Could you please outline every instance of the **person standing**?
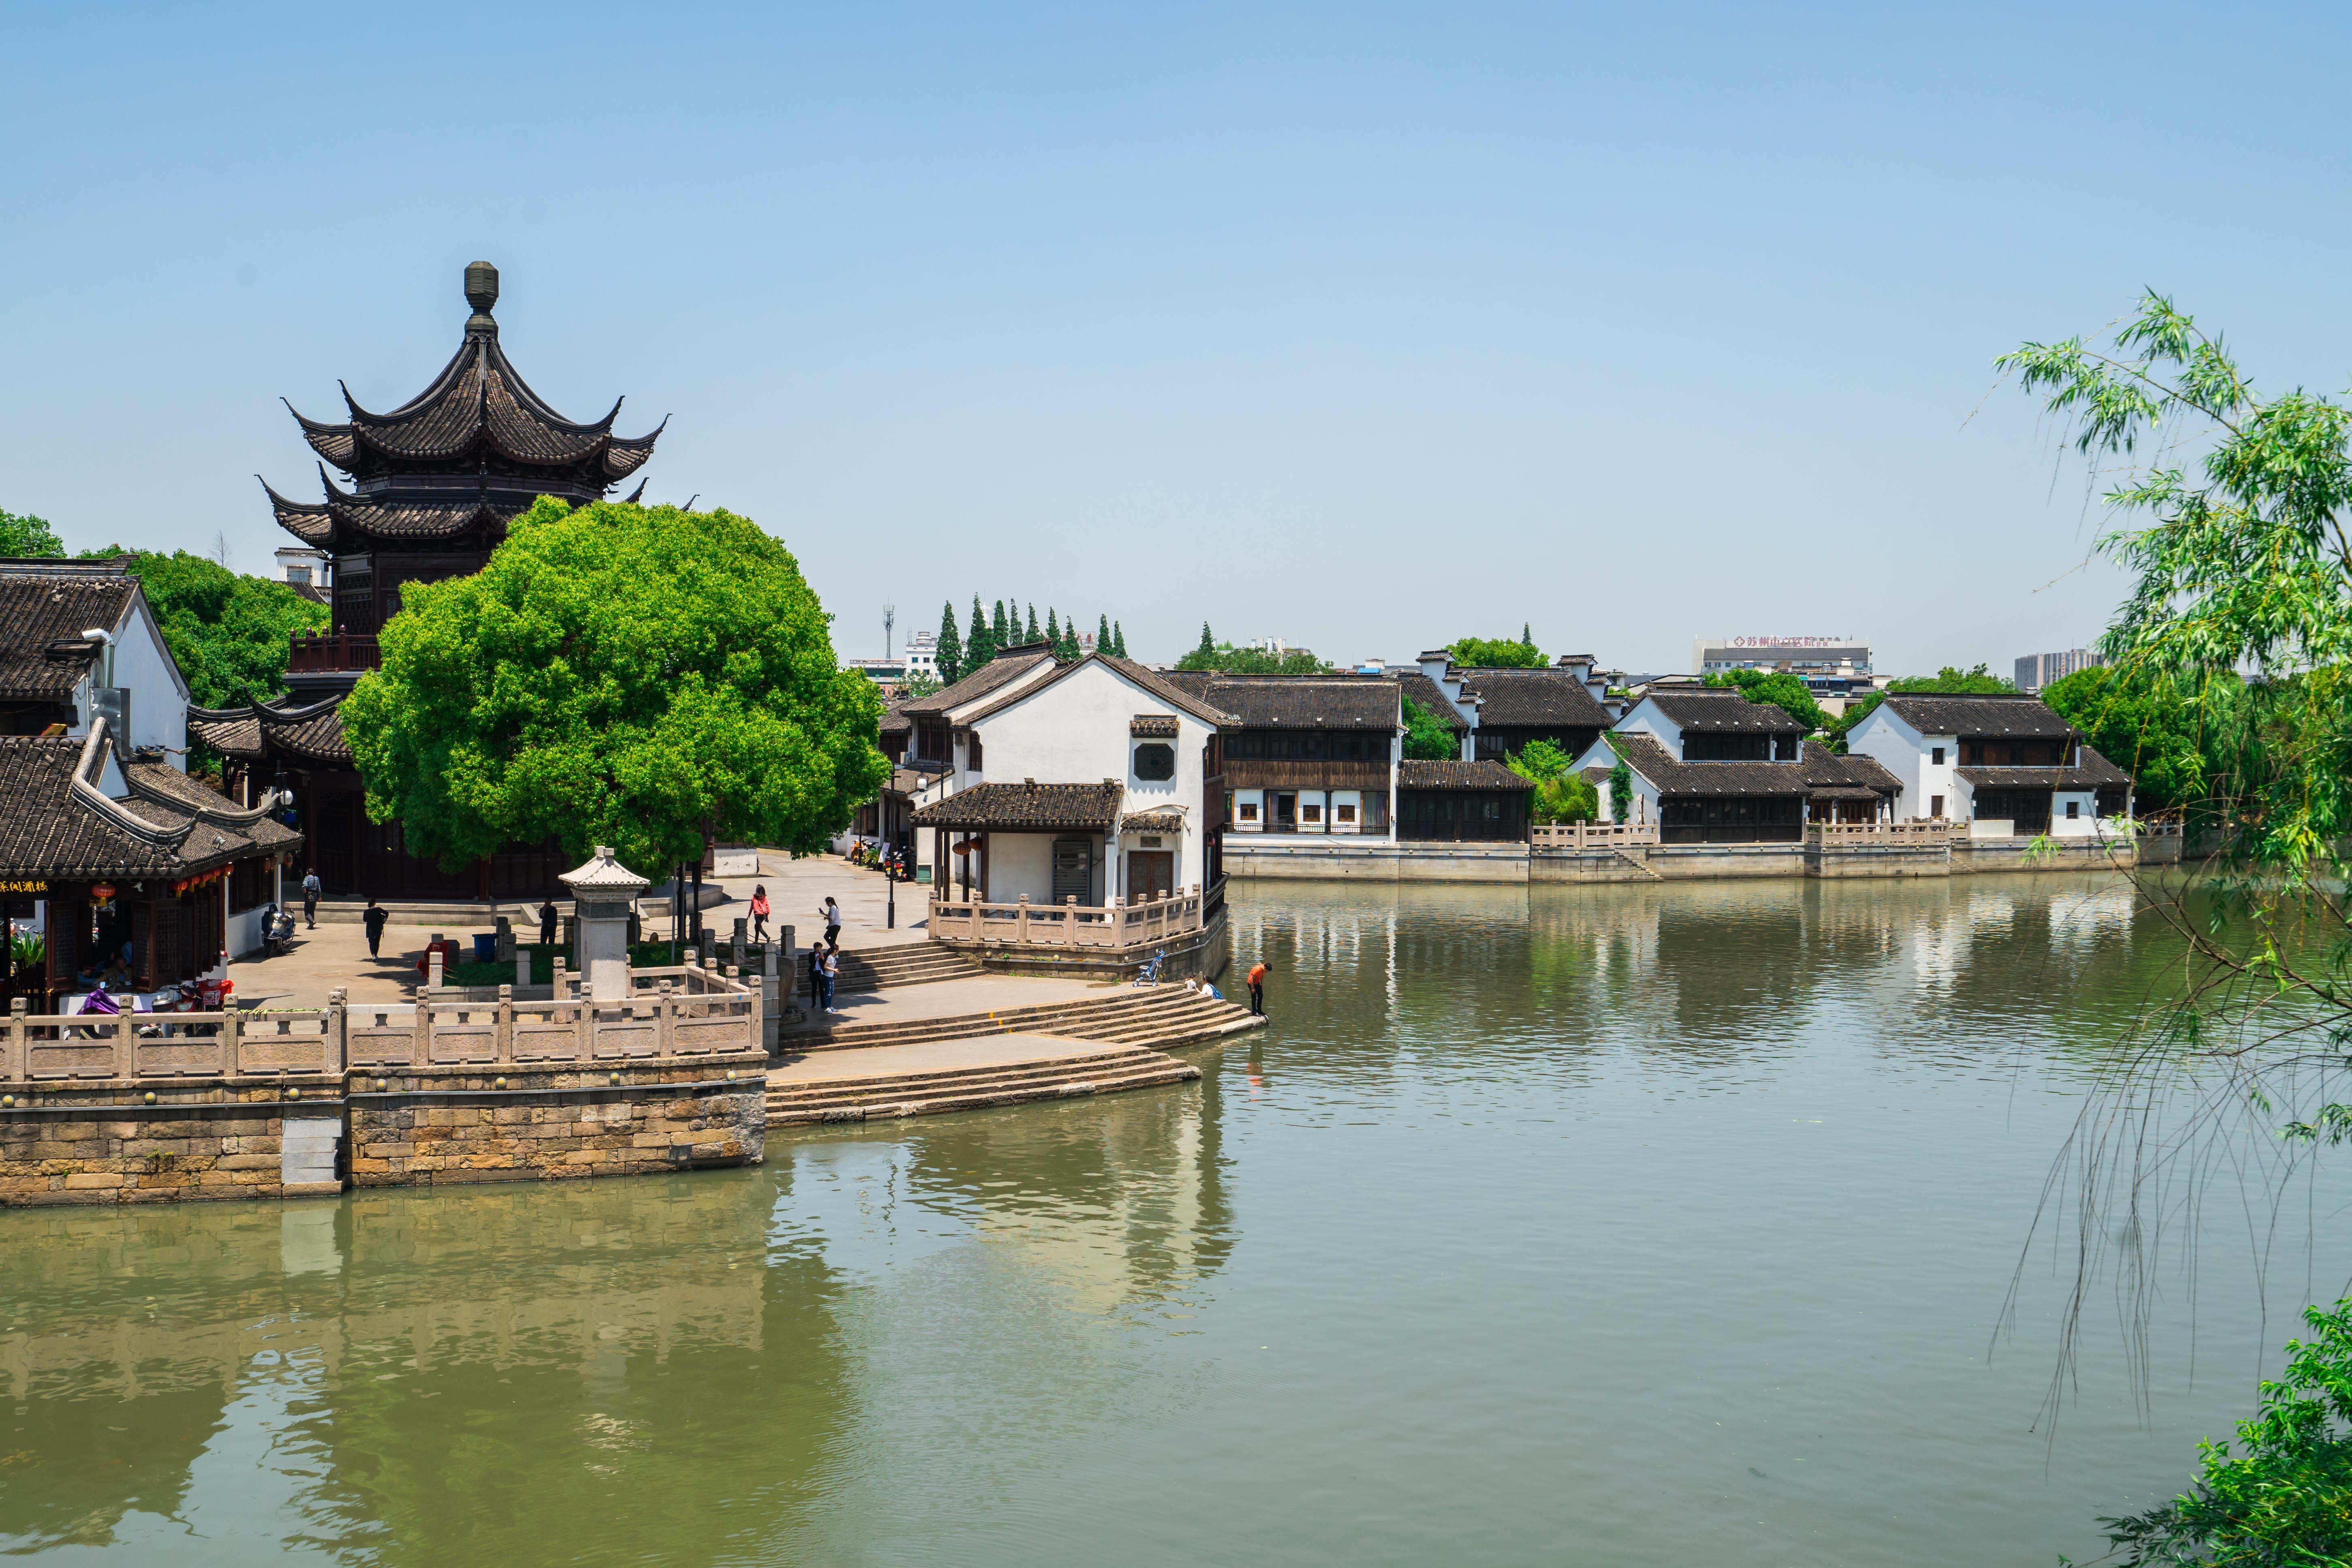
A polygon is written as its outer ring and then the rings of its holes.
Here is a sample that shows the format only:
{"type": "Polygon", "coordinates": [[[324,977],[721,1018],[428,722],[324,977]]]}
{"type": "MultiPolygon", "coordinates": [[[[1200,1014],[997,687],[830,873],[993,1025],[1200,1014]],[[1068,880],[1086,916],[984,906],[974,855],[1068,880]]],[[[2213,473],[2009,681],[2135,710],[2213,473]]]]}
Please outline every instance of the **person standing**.
{"type": "Polygon", "coordinates": [[[823,965],[823,1005],[827,1015],[839,1012],[835,1003],[839,970],[837,946],[828,945],[823,965]]]}
{"type": "Polygon", "coordinates": [[[768,940],[767,923],[772,910],[763,884],[755,888],[750,907],[752,922],[752,937],[763,942],[768,940]]]}
{"type": "Polygon", "coordinates": [[[540,925],[540,942],[541,946],[551,948],[555,944],[560,916],[557,907],[551,898],[543,902],[537,912],[540,925]]]}
{"type": "Polygon", "coordinates": [[[380,942],[388,919],[388,911],[382,908],[373,898],[370,896],[363,912],[363,923],[371,958],[380,957],[380,942]]]}
{"type": "Polygon", "coordinates": [[[824,939],[828,947],[838,949],[838,936],[842,922],[842,917],[835,900],[829,894],[824,900],[819,912],[824,925],[824,939]]]}
{"type": "Polygon", "coordinates": [[[301,883],[306,925],[310,929],[315,929],[317,907],[323,889],[321,881],[314,868],[308,870],[301,883]]]}
{"type": "Polygon", "coordinates": [[[1264,1016],[1263,992],[1264,982],[1270,972],[1270,966],[1261,960],[1247,972],[1246,982],[1250,995],[1250,1010],[1255,1015],[1264,1016]]]}

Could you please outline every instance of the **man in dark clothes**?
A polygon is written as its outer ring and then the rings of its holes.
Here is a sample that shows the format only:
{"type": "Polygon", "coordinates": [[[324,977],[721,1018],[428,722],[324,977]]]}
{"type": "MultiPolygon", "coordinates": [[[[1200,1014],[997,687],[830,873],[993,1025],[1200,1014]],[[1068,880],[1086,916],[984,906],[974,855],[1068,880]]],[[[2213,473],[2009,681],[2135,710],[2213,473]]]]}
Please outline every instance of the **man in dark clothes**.
{"type": "Polygon", "coordinates": [[[388,919],[388,912],[379,906],[374,899],[370,897],[363,913],[363,922],[371,957],[380,957],[380,942],[388,919]]]}
{"type": "Polygon", "coordinates": [[[551,947],[555,943],[559,915],[557,907],[551,899],[543,903],[538,912],[541,931],[541,945],[551,947]]]}

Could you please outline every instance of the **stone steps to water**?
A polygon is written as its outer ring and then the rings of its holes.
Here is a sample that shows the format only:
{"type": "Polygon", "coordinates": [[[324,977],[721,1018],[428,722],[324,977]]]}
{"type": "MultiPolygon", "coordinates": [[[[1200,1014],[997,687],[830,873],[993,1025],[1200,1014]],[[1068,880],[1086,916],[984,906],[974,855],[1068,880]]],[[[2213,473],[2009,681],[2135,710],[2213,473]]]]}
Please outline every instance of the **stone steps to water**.
{"type": "Polygon", "coordinates": [[[900,1045],[1011,1033],[1035,1033],[1071,1037],[1099,1038],[1107,1029],[1121,1029],[1148,1022],[1155,1025],[1150,1043],[1185,1043],[1256,1026],[1244,1008],[1176,986],[1125,988],[1105,994],[994,1011],[914,1019],[840,1024],[826,1028],[788,1033],[783,1041],[785,1049],[800,1052],[900,1045]]]}
{"type": "Polygon", "coordinates": [[[766,1116],[771,1126],[856,1121],[929,1115],[1127,1090],[1198,1079],[1200,1068],[1159,1052],[1136,1047],[1023,1064],[1001,1064],[890,1078],[770,1089],[766,1116]]]}
{"type": "MultiPolygon", "coordinates": [[[[844,950],[840,954],[836,993],[869,992],[951,979],[978,977],[988,973],[969,957],[929,942],[859,951],[844,950]]],[[[799,965],[795,982],[798,993],[804,994],[808,989],[805,964],[799,965]]]]}

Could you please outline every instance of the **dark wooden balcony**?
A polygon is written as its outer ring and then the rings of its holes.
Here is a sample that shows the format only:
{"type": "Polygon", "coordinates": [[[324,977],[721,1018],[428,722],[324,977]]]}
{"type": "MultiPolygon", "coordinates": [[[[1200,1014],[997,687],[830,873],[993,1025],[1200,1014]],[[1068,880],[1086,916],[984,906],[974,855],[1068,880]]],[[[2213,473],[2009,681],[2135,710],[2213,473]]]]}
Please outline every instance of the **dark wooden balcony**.
{"type": "Polygon", "coordinates": [[[319,673],[373,670],[380,667],[379,642],[374,635],[294,633],[290,637],[289,673],[319,673]]]}

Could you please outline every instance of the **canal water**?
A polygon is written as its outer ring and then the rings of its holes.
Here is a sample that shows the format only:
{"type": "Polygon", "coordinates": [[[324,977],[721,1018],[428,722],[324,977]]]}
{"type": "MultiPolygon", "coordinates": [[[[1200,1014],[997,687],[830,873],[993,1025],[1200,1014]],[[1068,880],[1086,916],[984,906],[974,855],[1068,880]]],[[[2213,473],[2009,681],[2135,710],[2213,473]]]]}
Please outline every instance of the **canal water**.
{"type": "Polygon", "coordinates": [[[764,1169],[646,1180],[396,1194],[285,1205],[0,1213],[1,1548],[64,1563],[1061,1564],[2033,1563],[2097,1554],[2095,1516],[2144,1507],[2190,1474],[2198,1436],[2225,1435],[2306,1298],[2342,1282],[2341,1184],[2297,1195],[2283,1224],[2230,1196],[2168,1226],[2146,1291],[2094,1289],[2078,1362],[2050,1409],[2073,1243],[2026,1248],[2045,1182],[2091,1080],[2175,950],[2119,880],[2039,878],[1539,889],[1245,887],[1233,906],[1236,960],[1269,959],[1271,1030],[1204,1057],[1197,1086],[774,1140],[764,1169]],[[2270,1247],[2266,1304],[2248,1257],[2270,1247]]]}

